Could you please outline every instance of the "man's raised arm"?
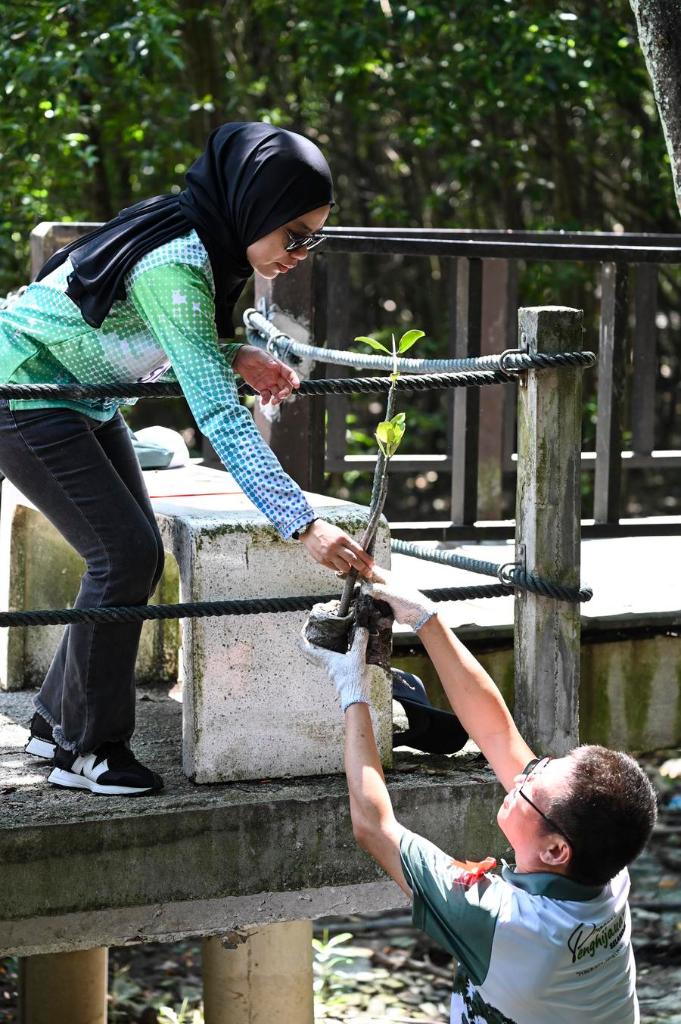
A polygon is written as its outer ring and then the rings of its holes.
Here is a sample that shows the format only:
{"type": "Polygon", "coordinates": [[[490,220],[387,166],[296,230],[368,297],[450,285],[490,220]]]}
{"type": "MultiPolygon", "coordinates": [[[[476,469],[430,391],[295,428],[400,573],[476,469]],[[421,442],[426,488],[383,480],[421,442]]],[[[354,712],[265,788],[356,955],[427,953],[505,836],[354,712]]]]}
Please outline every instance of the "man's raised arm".
{"type": "Polygon", "coordinates": [[[366,586],[367,592],[390,605],[398,622],[408,625],[417,632],[439,676],[453,710],[466,730],[485,756],[502,784],[508,790],[513,789],[515,775],[520,774],[534,755],[518,731],[503,697],[494,682],[477,660],[442,621],[437,613],[437,607],[418,591],[407,589],[396,583],[394,576],[385,569],[375,570],[373,583],[366,586]]]}

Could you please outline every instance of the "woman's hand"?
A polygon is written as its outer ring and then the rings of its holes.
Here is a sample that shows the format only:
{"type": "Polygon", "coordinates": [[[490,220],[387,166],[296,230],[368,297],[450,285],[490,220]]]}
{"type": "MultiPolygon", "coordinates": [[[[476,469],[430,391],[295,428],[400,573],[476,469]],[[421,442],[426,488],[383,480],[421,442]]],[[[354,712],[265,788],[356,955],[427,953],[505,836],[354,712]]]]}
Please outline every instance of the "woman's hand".
{"type": "Polygon", "coordinates": [[[243,345],[237,353],[232,364],[235,371],[251,386],[259,392],[261,403],[277,405],[291,394],[293,390],[299,387],[300,381],[296,373],[281,361],[258,348],[250,345],[243,345]]]}
{"type": "Polygon", "coordinates": [[[370,577],[374,564],[373,559],[350,537],[341,529],[321,519],[316,519],[301,536],[301,541],[314,560],[342,575],[347,573],[354,568],[363,576],[370,577]]]}

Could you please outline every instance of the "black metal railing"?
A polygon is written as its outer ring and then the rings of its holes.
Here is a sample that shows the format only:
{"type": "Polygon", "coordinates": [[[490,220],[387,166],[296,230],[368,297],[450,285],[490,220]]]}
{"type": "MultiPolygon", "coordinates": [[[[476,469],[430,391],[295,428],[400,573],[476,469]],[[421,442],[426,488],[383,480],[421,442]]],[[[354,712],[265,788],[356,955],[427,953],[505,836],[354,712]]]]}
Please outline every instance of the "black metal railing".
{"type": "MultiPolygon", "coordinates": [[[[330,228],[317,260],[326,262],[327,296],[346,294],[350,255],[439,257],[447,268],[449,293],[454,297],[449,317],[447,356],[463,358],[517,346],[518,263],[555,261],[598,264],[600,274],[599,353],[595,451],[583,453],[582,469],[593,474],[593,524],[586,524],[585,533],[681,532],[681,520],[652,523],[621,521],[622,472],[628,468],[664,470],[681,467],[681,451],[654,451],[654,433],[657,371],[656,326],[658,265],[681,264],[681,235],[582,232],[536,232],[366,228],[330,228]],[[630,449],[624,450],[624,384],[627,361],[631,363],[631,390],[628,421],[630,449]],[[629,289],[634,290],[630,312],[629,289]]],[[[485,397],[484,430],[480,423],[481,396],[473,390],[451,396],[450,432],[446,454],[395,457],[393,471],[452,471],[450,517],[411,525],[393,524],[396,536],[426,535],[454,538],[512,535],[512,527],[499,522],[500,502],[480,497],[480,460],[485,460],[485,480],[491,472],[507,479],[514,469],[515,397],[510,388],[485,397]]],[[[372,468],[373,456],[347,455],[345,419],[348,407],[338,402],[328,409],[325,468],[331,472],[372,468]]],[[[346,348],[350,333],[342,315],[327,319],[327,345],[346,348]]]]}
{"type": "MultiPolygon", "coordinates": [[[[681,451],[656,451],[654,433],[658,374],[656,344],[658,267],[681,264],[681,235],[584,232],[535,232],[488,230],[337,227],[327,229],[325,245],[292,275],[267,282],[256,279],[256,293],[304,327],[308,339],[337,349],[346,348],[354,333],[347,298],[351,288],[350,261],[357,253],[380,260],[390,256],[439,258],[449,302],[444,357],[465,358],[517,347],[518,268],[529,263],[554,261],[595,264],[599,274],[599,356],[594,451],[582,452],[582,469],[593,474],[593,522],[585,525],[585,533],[681,532],[681,517],[665,517],[664,521],[622,520],[622,472],[627,469],[678,469],[681,465],[681,451]],[[630,447],[625,451],[625,377],[628,364],[632,375],[626,428],[630,447]]],[[[513,525],[502,521],[502,481],[509,482],[514,473],[516,399],[513,386],[501,389],[465,389],[448,396],[449,413],[446,451],[442,454],[397,455],[392,461],[392,472],[451,471],[450,515],[412,524],[393,523],[393,534],[399,537],[484,538],[513,536],[513,525]]],[[[316,491],[323,487],[323,473],[373,469],[374,456],[348,455],[346,440],[347,401],[337,397],[325,409],[323,397],[285,407],[278,422],[255,415],[261,429],[287,469],[302,485],[316,491]]],[[[59,246],[96,225],[57,224],[43,225],[31,236],[34,270],[59,246]]],[[[311,375],[324,377],[326,370],[317,363],[311,375]]]]}

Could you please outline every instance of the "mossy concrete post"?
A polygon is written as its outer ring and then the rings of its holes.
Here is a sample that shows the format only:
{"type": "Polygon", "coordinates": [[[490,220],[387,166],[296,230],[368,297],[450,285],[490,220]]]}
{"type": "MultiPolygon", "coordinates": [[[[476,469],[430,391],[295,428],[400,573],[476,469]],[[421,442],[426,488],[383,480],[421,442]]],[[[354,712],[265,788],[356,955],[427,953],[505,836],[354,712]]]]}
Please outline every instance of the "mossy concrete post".
{"type": "Polygon", "coordinates": [[[107,983],[108,949],[105,947],[71,952],[36,955],[20,959],[19,1004],[19,1024],[107,1024],[107,983]]]}
{"type": "Polygon", "coordinates": [[[217,937],[206,938],[203,942],[203,980],[205,1024],[270,1024],[273,1020],[281,1024],[313,1024],[312,922],[308,920],[273,924],[250,932],[233,934],[225,938],[217,937]]]}
{"type": "MultiPolygon", "coordinates": [[[[518,477],[516,501],[516,557],[528,571],[561,584],[576,587],[580,579],[580,466],[581,432],[581,370],[569,366],[549,370],[529,371],[519,387],[518,410],[518,477]]],[[[539,753],[564,754],[578,743],[578,700],[580,657],[580,606],[517,590],[515,606],[515,719],[526,740],[539,753]]],[[[537,307],[519,309],[519,343],[531,353],[550,353],[582,349],[582,311],[563,307],[537,307]]]]}

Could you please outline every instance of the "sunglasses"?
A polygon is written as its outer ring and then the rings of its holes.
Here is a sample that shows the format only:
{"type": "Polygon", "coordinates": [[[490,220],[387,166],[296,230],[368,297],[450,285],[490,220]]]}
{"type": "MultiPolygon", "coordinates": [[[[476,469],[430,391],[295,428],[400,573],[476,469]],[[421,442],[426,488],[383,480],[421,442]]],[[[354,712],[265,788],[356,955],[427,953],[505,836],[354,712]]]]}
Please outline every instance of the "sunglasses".
{"type": "Polygon", "coordinates": [[[574,848],[574,844],[570,838],[556,822],[547,815],[523,792],[523,788],[532,774],[534,774],[539,767],[545,767],[550,761],[552,757],[545,757],[543,758],[537,758],[529,762],[522,774],[524,776],[523,781],[519,787],[517,792],[544,820],[551,828],[551,829],[559,834],[574,848]]]}
{"type": "Polygon", "coordinates": [[[314,233],[304,236],[297,236],[287,229],[286,230],[287,234],[291,242],[285,246],[285,252],[292,252],[304,248],[309,251],[321,244],[324,240],[325,236],[320,233],[314,233]]]}

